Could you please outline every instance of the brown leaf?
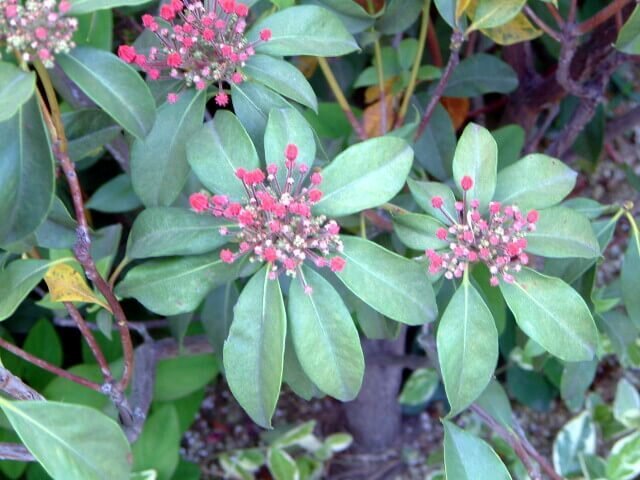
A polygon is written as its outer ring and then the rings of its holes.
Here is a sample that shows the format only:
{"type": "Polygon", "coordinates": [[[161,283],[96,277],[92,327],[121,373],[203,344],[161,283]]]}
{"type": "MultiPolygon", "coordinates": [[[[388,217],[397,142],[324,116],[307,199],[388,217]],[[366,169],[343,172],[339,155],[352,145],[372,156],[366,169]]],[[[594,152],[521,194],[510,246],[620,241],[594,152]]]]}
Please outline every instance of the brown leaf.
{"type": "MultiPolygon", "coordinates": [[[[365,90],[365,104],[369,105],[377,101],[380,97],[380,89],[378,85],[374,85],[369,87],[365,90]]],[[[385,83],[385,95],[388,96],[391,94],[393,85],[398,78],[399,77],[395,77],[388,79],[385,83]]]]}
{"type": "Polygon", "coordinates": [[[459,129],[464,123],[470,110],[470,103],[469,99],[465,98],[445,97],[441,97],[441,103],[450,115],[455,129],[459,129]]]}
{"type": "MultiPolygon", "coordinates": [[[[375,137],[381,135],[382,101],[378,101],[364,109],[363,115],[365,131],[368,137],[375,137]]],[[[390,95],[385,96],[387,124],[387,128],[390,129],[393,123],[394,118],[393,105],[394,97],[390,95]]]]}
{"type": "Polygon", "coordinates": [[[355,2],[362,6],[365,10],[366,11],[370,13],[369,1],[370,1],[373,7],[375,13],[379,12],[384,6],[385,2],[385,0],[355,0],[355,2]]]}
{"type": "Polygon", "coordinates": [[[295,63],[297,67],[303,74],[307,78],[311,78],[315,72],[318,66],[318,58],[314,56],[298,56],[295,63]]]}

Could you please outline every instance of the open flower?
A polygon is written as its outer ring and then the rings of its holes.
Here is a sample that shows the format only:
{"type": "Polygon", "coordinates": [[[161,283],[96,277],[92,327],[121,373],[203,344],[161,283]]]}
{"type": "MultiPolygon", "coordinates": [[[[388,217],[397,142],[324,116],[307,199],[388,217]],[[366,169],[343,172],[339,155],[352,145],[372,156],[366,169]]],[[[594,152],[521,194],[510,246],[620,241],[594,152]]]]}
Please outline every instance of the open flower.
{"type": "Polygon", "coordinates": [[[438,253],[432,249],[425,251],[430,263],[429,273],[438,273],[443,271],[446,279],[461,278],[470,263],[484,262],[487,266],[491,274],[490,282],[491,286],[498,286],[500,279],[508,283],[513,283],[514,279],[513,273],[519,272],[523,265],[528,265],[529,259],[525,251],[527,244],[526,234],[534,230],[540,214],[534,209],[523,215],[515,205],[503,207],[499,202],[490,202],[488,216],[484,217],[479,210],[479,202],[476,198],[468,201],[465,193],[473,187],[472,179],[465,175],[461,181],[463,200],[455,203],[455,212],[449,212],[445,209],[442,197],[435,196],[430,200],[433,208],[438,209],[450,222],[448,228],[439,228],[436,232],[437,239],[450,242],[446,251],[438,253]]]}
{"type": "MultiPolygon", "coordinates": [[[[207,1],[173,0],[161,6],[158,18],[148,14],[141,17],[144,27],[155,34],[160,44],[151,48],[146,54],[137,51],[133,46],[121,45],[118,50],[118,55],[126,62],[138,65],[152,80],[165,79],[181,80],[183,86],[196,88],[202,90],[213,84],[218,86],[218,92],[214,99],[219,106],[226,106],[230,98],[222,89],[224,83],[240,83],[245,79],[239,70],[250,56],[254,55],[255,43],[248,42],[245,37],[246,21],[249,10],[247,6],[234,0],[207,1]]],[[[271,36],[270,30],[263,30],[260,34],[260,41],[267,41],[271,36]]],[[[170,92],[167,97],[168,103],[176,103],[177,92],[170,92]]]]}
{"type": "Polygon", "coordinates": [[[224,195],[211,196],[201,193],[193,193],[190,198],[191,208],[197,212],[208,212],[217,217],[233,219],[238,222],[234,229],[222,228],[220,234],[234,236],[239,246],[237,251],[226,249],[221,251],[220,258],[228,264],[248,254],[250,262],[266,262],[271,264],[269,278],[273,280],[283,273],[296,278],[299,274],[307,293],[311,293],[311,287],[307,285],[301,272],[301,265],[308,259],[318,267],[329,267],[333,272],[343,271],[346,260],[337,256],[332,256],[332,252],[341,252],[343,247],[339,234],[339,225],[333,220],[328,220],[324,215],[314,216],[311,207],[322,198],[322,192],[318,188],[322,181],[320,173],[312,173],[308,187],[304,185],[308,167],[304,164],[297,164],[298,146],[289,143],[285,151],[286,177],[282,186],[277,179],[278,165],[270,164],[265,171],[258,169],[248,171],[242,168],[236,169],[236,175],[243,185],[248,199],[243,203],[232,202],[224,195]]]}
{"type": "Polygon", "coordinates": [[[8,51],[17,51],[22,55],[22,59],[26,61],[40,60],[48,68],[53,68],[56,54],[67,53],[76,46],[72,39],[78,25],[77,19],[64,16],[71,7],[70,1],[43,0],[45,1],[27,0],[23,5],[17,0],[5,0],[0,8],[0,39],[5,39],[8,51]]]}

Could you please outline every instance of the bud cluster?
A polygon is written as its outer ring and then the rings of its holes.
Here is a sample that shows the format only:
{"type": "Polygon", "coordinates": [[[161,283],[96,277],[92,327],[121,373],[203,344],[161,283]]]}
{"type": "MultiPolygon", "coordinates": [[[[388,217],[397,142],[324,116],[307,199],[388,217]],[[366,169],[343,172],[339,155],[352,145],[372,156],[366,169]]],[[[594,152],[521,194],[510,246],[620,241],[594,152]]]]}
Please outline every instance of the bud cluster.
{"type": "Polygon", "coordinates": [[[277,179],[278,166],[274,164],[268,165],[266,172],[259,169],[248,171],[239,167],[235,173],[242,183],[247,195],[247,201],[243,203],[232,202],[224,195],[209,196],[203,193],[193,193],[190,198],[191,208],[197,212],[208,212],[215,216],[236,220],[238,224],[231,230],[225,227],[220,229],[221,234],[234,236],[239,245],[238,252],[222,249],[220,256],[225,263],[232,263],[247,254],[250,261],[269,262],[270,267],[269,279],[275,279],[283,273],[295,278],[299,273],[307,294],[311,294],[311,287],[307,285],[301,271],[302,263],[308,259],[318,267],[329,267],[333,272],[341,271],[345,265],[345,260],[338,256],[329,257],[332,252],[341,252],[343,247],[339,236],[340,226],[333,220],[328,220],[324,215],[314,216],[311,211],[312,206],[322,198],[322,193],[318,188],[322,180],[320,173],[312,173],[309,186],[302,186],[309,168],[304,164],[297,164],[298,147],[290,143],[285,150],[286,177],[282,186],[277,179]]]}
{"type": "MultiPolygon", "coordinates": [[[[151,47],[146,55],[137,51],[133,46],[121,45],[118,50],[118,54],[125,62],[134,64],[141,68],[151,80],[168,79],[182,80],[187,87],[195,86],[197,90],[203,90],[212,84],[218,85],[218,92],[214,99],[219,106],[226,106],[230,98],[222,89],[224,83],[240,83],[245,79],[238,69],[244,65],[247,59],[255,53],[255,43],[248,42],[244,35],[249,10],[247,6],[234,0],[197,1],[191,0],[172,0],[160,7],[159,18],[148,14],[142,16],[142,22],[145,28],[154,33],[159,41],[159,46],[151,47]]],[[[261,42],[271,39],[271,31],[266,29],[260,32],[261,42]]],[[[175,103],[178,98],[177,92],[170,92],[167,97],[168,103],[175,103]]]]}
{"type": "Polygon", "coordinates": [[[69,0],[62,0],[58,4],[57,0],[27,0],[23,5],[17,0],[5,0],[0,3],[0,40],[6,41],[8,51],[17,51],[22,55],[22,59],[26,61],[40,60],[46,68],[54,67],[55,54],[67,53],[76,46],[72,39],[78,25],[77,19],[63,16],[72,8],[69,0]]]}
{"type": "Polygon", "coordinates": [[[430,262],[429,273],[437,273],[443,271],[446,279],[460,278],[470,263],[482,262],[486,264],[491,274],[490,282],[491,286],[498,286],[500,278],[507,283],[513,283],[514,279],[513,273],[520,271],[523,265],[528,264],[529,258],[524,251],[527,246],[526,234],[534,230],[540,214],[534,209],[523,215],[515,205],[503,207],[499,202],[490,202],[488,219],[484,218],[479,211],[479,201],[474,199],[467,203],[466,192],[472,188],[474,182],[466,175],[461,182],[464,193],[463,200],[455,203],[455,211],[453,215],[445,209],[443,198],[436,196],[432,197],[432,206],[442,212],[452,224],[447,228],[440,228],[435,232],[438,239],[449,242],[448,251],[439,253],[429,249],[425,252],[430,262]]]}

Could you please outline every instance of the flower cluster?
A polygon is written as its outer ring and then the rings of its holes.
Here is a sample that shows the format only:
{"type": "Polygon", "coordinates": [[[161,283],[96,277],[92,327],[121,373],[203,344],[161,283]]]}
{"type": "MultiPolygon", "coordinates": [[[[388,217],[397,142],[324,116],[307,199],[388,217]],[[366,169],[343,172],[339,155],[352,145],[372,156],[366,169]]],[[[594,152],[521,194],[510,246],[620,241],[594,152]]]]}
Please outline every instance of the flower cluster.
{"type": "Polygon", "coordinates": [[[220,256],[224,262],[232,263],[244,255],[250,255],[249,261],[268,262],[271,266],[269,279],[275,279],[282,273],[296,278],[299,272],[306,293],[311,294],[311,287],[307,285],[301,271],[302,263],[308,259],[318,267],[329,267],[333,272],[341,271],[345,265],[345,260],[338,256],[329,257],[333,251],[341,252],[343,247],[339,234],[340,229],[338,224],[322,215],[314,216],[311,211],[312,206],[322,198],[322,193],[319,189],[322,179],[319,173],[312,173],[309,187],[302,186],[309,168],[304,164],[297,164],[298,147],[290,143],[285,150],[286,178],[281,186],[277,177],[278,165],[270,164],[265,172],[260,169],[249,171],[239,167],[236,172],[247,193],[247,201],[243,204],[231,201],[224,195],[207,195],[203,193],[193,193],[190,198],[191,208],[197,212],[209,212],[215,216],[236,220],[237,224],[232,230],[221,228],[220,233],[224,235],[233,235],[239,244],[239,249],[235,253],[228,249],[222,249],[220,256]]]}
{"type": "MultiPolygon", "coordinates": [[[[133,46],[121,45],[118,50],[118,54],[125,62],[135,64],[145,71],[151,80],[166,79],[180,80],[188,87],[194,86],[201,91],[212,84],[218,85],[218,92],[214,99],[219,106],[227,106],[230,97],[222,90],[224,83],[240,83],[245,79],[239,69],[254,52],[255,43],[248,42],[244,35],[246,20],[249,10],[247,6],[234,0],[196,1],[190,0],[172,0],[161,6],[159,18],[148,14],[142,16],[142,22],[145,28],[154,33],[159,41],[159,47],[151,47],[147,55],[139,52],[133,46]]],[[[271,37],[271,30],[265,29],[259,33],[261,41],[268,41],[271,37]]],[[[178,98],[177,92],[170,92],[167,97],[168,103],[175,103],[178,98]]]]}
{"type": "Polygon", "coordinates": [[[67,53],[76,46],[72,39],[78,25],[77,19],[63,16],[71,7],[69,0],[63,0],[58,3],[56,0],[27,0],[23,6],[18,0],[4,0],[0,9],[0,38],[7,42],[7,50],[20,52],[24,61],[40,60],[48,69],[54,66],[55,54],[67,53]]]}
{"type": "Polygon", "coordinates": [[[491,274],[490,285],[498,286],[500,278],[509,284],[514,281],[513,273],[521,270],[522,265],[528,264],[529,258],[524,251],[527,246],[526,234],[534,230],[540,214],[534,209],[523,215],[515,205],[503,207],[499,202],[490,202],[489,207],[489,218],[485,220],[479,211],[479,201],[474,199],[467,203],[466,192],[472,188],[474,182],[466,175],[460,182],[464,193],[463,200],[455,203],[455,214],[453,215],[445,209],[443,199],[437,196],[431,197],[432,206],[442,212],[452,224],[447,228],[440,228],[435,232],[438,239],[450,242],[446,253],[438,253],[433,250],[427,250],[426,254],[430,262],[429,273],[437,273],[444,270],[446,279],[460,278],[470,263],[481,262],[486,264],[491,274]]]}

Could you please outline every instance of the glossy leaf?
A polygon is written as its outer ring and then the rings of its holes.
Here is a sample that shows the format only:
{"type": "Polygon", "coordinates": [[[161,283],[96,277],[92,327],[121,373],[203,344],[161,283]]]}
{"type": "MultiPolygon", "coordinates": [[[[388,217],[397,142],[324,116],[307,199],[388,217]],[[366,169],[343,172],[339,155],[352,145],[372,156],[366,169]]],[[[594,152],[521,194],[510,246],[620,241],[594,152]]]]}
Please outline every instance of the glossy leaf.
{"type": "Polygon", "coordinates": [[[33,94],[35,89],[35,74],[32,72],[25,72],[14,65],[6,62],[0,62],[0,122],[4,122],[15,115],[23,104],[27,102],[33,94]]]}
{"type": "Polygon", "coordinates": [[[272,38],[267,42],[261,42],[256,47],[256,52],[279,56],[302,55],[327,56],[340,56],[358,50],[358,45],[353,37],[345,28],[338,18],[328,10],[317,6],[307,5],[287,8],[267,17],[252,28],[248,34],[248,38],[253,41],[257,39],[261,30],[267,28],[272,31],[272,38]]]}
{"type": "Polygon", "coordinates": [[[443,199],[443,209],[448,213],[451,218],[456,218],[457,212],[455,209],[455,202],[456,200],[452,191],[447,185],[437,182],[430,182],[418,181],[408,178],[407,182],[412,195],[417,204],[426,212],[431,216],[439,220],[444,223],[449,223],[450,221],[444,213],[439,209],[433,207],[432,202],[433,197],[438,196],[443,199]]]}
{"type": "Polygon", "coordinates": [[[362,383],[364,372],[364,359],[357,330],[349,313],[338,293],[323,277],[311,269],[303,267],[304,279],[313,290],[310,295],[305,292],[301,280],[297,278],[291,283],[288,302],[289,326],[296,352],[305,373],[322,391],[342,401],[352,400],[357,394],[362,383]]]}
{"type": "Polygon", "coordinates": [[[540,211],[540,216],[535,231],[527,233],[528,245],[526,249],[528,252],[547,257],[564,258],[568,257],[593,258],[600,256],[600,248],[598,241],[589,221],[585,216],[571,209],[564,207],[552,207],[540,211]]]}
{"type": "Polygon", "coordinates": [[[388,136],[371,139],[349,147],[335,158],[322,172],[323,180],[321,186],[324,196],[313,208],[316,213],[331,216],[344,216],[383,204],[395,196],[403,186],[413,161],[413,151],[405,141],[395,137],[388,136]]]}
{"type": "Polygon", "coordinates": [[[593,360],[585,362],[570,362],[566,364],[562,373],[560,389],[561,395],[566,405],[571,411],[576,412],[582,408],[583,406],[587,391],[594,379],[597,367],[597,362],[593,360]]]}
{"type": "Polygon", "coordinates": [[[478,0],[478,4],[475,13],[473,22],[469,29],[471,30],[497,27],[503,25],[514,18],[524,7],[526,0],[478,0]]]}
{"type": "Polygon", "coordinates": [[[106,9],[110,9],[115,7],[134,6],[143,4],[148,2],[148,0],[69,0],[71,4],[70,14],[76,15],[106,9]]]}
{"type": "Polygon", "coordinates": [[[540,209],[552,206],[560,202],[572,191],[576,181],[577,173],[557,159],[541,154],[531,154],[498,172],[494,200],[507,204],[516,204],[523,212],[532,209],[540,209]]]}
{"type": "Polygon", "coordinates": [[[267,86],[284,96],[293,100],[316,111],[318,106],[316,96],[311,86],[300,70],[288,62],[267,55],[257,54],[249,58],[242,70],[244,73],[254,80],[267,86]]]}
{"type": "Polygon", "coordinates": [[[165,402],[174,401],[192,394],[204,387],[214,379],[219,373],[218,363],[212,354],[193,354],[177,356],[172,358],[161,359],[157,365],[153,396],[154,401],[165,402]]]}
{"type": "Polygon", "coordinates": [[[398,215],[393,218],[393,223],[395,232],[403,243],[410,248],[417,250],[436,249],[446,248],[450,244],[445,240],[441,240],[436,237],[436,231],[440,228],[446,227],[444,224],[427,215],[410,213],[406,214],[398,215]]]}
{"type": "Polygon", "coordinates": [[[515,17],[506,23],[497,27],[491,28],[481,29],[482,33],[491,39],[496,43],[500,45],[506,46],[535,39],[543,35],[543,31],[536,28],[529,20],[526,15],[522,13],[518,13],[515,17]]]}
{"type": "Polygon", "coordinates": [[[479,438],[447,421],[443,421],[445,434],[444,443],[444,460],[447,479],[464,480],[484,480],[488,479],[497,480],[511,480],[510,474],[498,456],[488,444],[479,438]]]}
{"type": "Polygon", "coordinates": [[[54,198],[54,162],[48,135],[36,100],[33,96],[29,101],[23,104],[14,116],[0,123],[0,165],[0,216],[0,245],[12,243],[21,239],[34,232],[46,218],[54,198]]]}
{"type": "Polygon", "coordinates": [[[391,35],[401,32],[409,28],[417,19],[425,3],[420,0],[391,0],[388,4],[384,13],[376,22],[376,30],[384,34],[391,35]]]}
{"type": "Polygon", "coordinates": [[[9,401],[0,397],[0,406],[25,445],[52,477],[71,480],[107,480],[115,478],[128,478],[131,467],[129,463],[130,447],[119,425],[103,414],[92,408],[83,406],[41,401],[9,401]]]}
{"type": "Polygon", "coordinates": [[[437,351],[445,388],[451,409],[449,416],[453,416],[465,409],[484,391],[493,375],[498,357],[498,333],[491,313],[480,295],[466,277],[451,299],[442,316],[437,331],[437,351]]]}
{"type": "Polygon", "coordinates": [[[481,208],[487,206],[493,197],[496,185],[497,171],[497,144],[487,129],[479,125],[471,123],[464,130],[458,142],[453,161],[453,172],[457,190],[461,191],[460,182],[464,176],[469,176],[473,181],[473,187],[466,193],[468,199],[479,199],[481,208]]]}
{"type": "Polygon", "coordinates": [[[105,111],[119,124],[126,130],[137,138],[142,139],[150,132],[156,118],[155,105],[148,87],[136,71],[109,52],[88,47],[77,47],[70,53],[57,56],[57,62],[72,81],[76,83],[86,95],[105,111]]]}
{"type": "Polygon", "coordinates": [[[419,368],[412,372],[402,389],[402,390],[397,400],[403,405],[412,406],[421,406],[426,404],[432,397],[436,391],[439,384],[439,375],[435,370],[427,368],[419,368]]]}
{"type": "Polygon", "coordinates": [[[635,432],[617,441],[612,448],[606,467],[606,478],[612,480],[634,480],[640,473],[640,432],[635,432]]]}
{"type": "Polygon", "coordinates": [[[636,326],[640,327],[640,295],[638,295],[638,287],[640,280],[640,232],[636,224],[632,224],[631,233],[626,251],[624,255],[621,273],[621,281],[622,295],[628,315],[632,321],[636,326]]]}
{"type": "Polygon", "coordinates": [[[629,428],[636,428],[640,427],[640,394],[633,384],[624,378],[618,382],[613,409],[614,417],[622,424],[629,428]]]}
{"type": "Polygon", "coordinates": [[[219,233],[219,228],[234,226],[238,223],[227,219],[215,217],[207,213],[203,214],[197,214],[185,208],[158,207],[146,209],[136,218],[130,232],[127,249],[127,256],[132,259],[177,255],[190,255],[207,253],[227,243],[228,238],[219,233]]]}
{"type": "Polygon", "coordinates": [[[489,383],[485,390],[475,402],[491,416],[506,428],[511,430],[513,423],[513,412],[510,403],[509,398],[501,384],[494,378],[489,383]]]}
{"type": "Polygon", "coordinates": [[[127,212],[143,205],[133,190],[130,176],[126,174],[121,174],[106,182],[97,190],[96,190],[91,198],[86,204],[87,208],[101,212],[114,213],[127,212]]]}
{"type": "Polygon", "coordinates": [[[180,435],[178,415],[174,406],[169,404],[154,410],[146,421],[142,433],[133,447],[134,470],[154,469],[157,473],[157,480],[170,480],[179,462],[180,435]]]}
{"type": "Polygon", "coordinates": [[[275,480],[295,480],[300,478],[298,468],[294,459],[284,450],[276,448],[269,448],[267,455],[267,464],[272,475],[275,480]]]}
{"type": "Polygon", "coordinates": [[[68,141],[68,152],[70,157],[73,161],[77,162],[86,158],[93,157],[100,154],[103,146],[117,137],[121,131],[121,127],[105,112],[96,108],[87,108],[64,113],[62,115],[63,122],[68,141]]]}
{"type": "Polygon", "coordinates": [[[231,280],[237,276],[238,267],[226,264],[220,260],[218,252],[209,254],[193,256],[152,260],[131,269],[127,274],[125,278],[116,288],[116,293],[123,297],[133,297],[150,310],[161,315],[169,316],[194,311],[210,290],[231,280]]]}
{"type": "Polygon", "coordinates": [[[546,276],[524,267],[516,276],[514,284],[500,283],[500,288],[509,307],[513,313],[520,328],[531,338],[552,354],[565,361],[587,361],[594,357],[598,339],[598,333],[588,307],[580,295],[572,288],[560,279],[546,276]]]}
{"type": "Polygon", "coordinates": [[[234,310],[234,316],[228,337],[224,344],[223,356],[225,369],[225,375],[231,391],[238,402],[254,421],[265,428],[271,428],[271,418],[274,412],[279,395],[282,378],[287,320],[279,282],[268,278],[271,266],[269,263],[255,274],[243,289],[234,310]]]}
{"type": "Polygon", "coordinates": [[[452,162],[456,145],[456,138],[455,133],[451,119],[448,113],[442,105],[438,103],[429,122],[422,135],[418,139],[415,144],[415,155],[416,159],[428,172],[439,180],[444,181],[450,178],[452,174],[452,162]]]}
{"type": "Polygon", "coordinates": [[[187,155],[189,163],[202,183],[213,192],[227,195],[235,199],[245,198],[246,193],[240,181],[235,174],[237,168],[242,167],[248,170],[254,169],[260,166],[258,155],[247,133],[236,116],[225,110],[219,110],[212,121],[205,124],[191,139],[187,148],[187,155]]]}
{"type": "Polygon", "coordinates": [[[561,429],[556,438],[553,445],[553,461],[554,469],[563,476],[571,476],[580,473],[580,465],[579,460],[580,456],[587,454],[594,454],[596,450],[596,431],[594,423],[588,411],[583,413],[571,420],[561,429]]]}
{"type": "Polygon", "coordinates": [[[435,320],[437,309],[433,289],[423,268],[417,263],[393,253],[370,241],[350,236],[343,236],[344,251],[342,255],[346,261],[345,269],[337,274],[338,278],[357,296],[367,304],[389,318],[410,325],[420,325],[435,320]]]}
{"type": "Polygon", "coordinates": [[[463,60],[453,72],[444,92],[446,96],[457,97],[473,97],[489,93],[510,93],[518,87],[518,77],[512,67],[495,56],[483,53],[478,53],[463,60]]]}
{"type": "Polygon", "coordinates": [[[625,53],[633,55],[640,55],[640,6],[638,4],[620,31],[615,45],[617,49],[625,53]]]}

